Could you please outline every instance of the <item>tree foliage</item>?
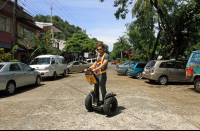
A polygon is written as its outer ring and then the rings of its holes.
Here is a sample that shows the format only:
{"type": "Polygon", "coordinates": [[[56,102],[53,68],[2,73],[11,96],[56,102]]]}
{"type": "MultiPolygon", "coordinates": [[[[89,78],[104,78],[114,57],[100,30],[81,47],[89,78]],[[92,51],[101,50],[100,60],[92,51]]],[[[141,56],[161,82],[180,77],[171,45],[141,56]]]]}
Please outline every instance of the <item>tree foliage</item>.
{"type": "Polygon", "coordinates": [[[136,16],[136,21],[131,22],[127,27],[128,31],[129,40],[134,46],[136,53],[135,57],[139,58],[143,58],[148,57],[152,59],[157,59],[158,55],[162,56],[162,59],[169,59],[174,58],[178,60],[182,58],[183,56],[188,58],[190,54],[193,50],[198,50],[200,41],[200,24],[199,26],[200,20],[200,0],[187,0],[189,1],[181,0],[137,0],[135,4],[132,0],[114,0],[114,6],[118,8],[115,14],[117,20],[120,18],[125,19],[129,11],[129,5],[133,5],[132,14],[135,18],[136,16]],[[153,34],[154,38],[150,38],[151,42],[149,40],[148,31],[150,35],[153,34]],[[152,10],[148,9],[152,6],[152,10]],[[151,28],[154,24],[155,28],[151,28]],[[152,43],[151,46],[147,43],[152,43]],[[145,56],[146,53],[149,56],[145,56]],[[157,32],[157,34],[154,33],[157,32]]]}
{"type": "Polygon", "coordinates": [[[13,58],[17,51],[18,47],[18,45],[16,45],[16,47],[15,45],[11,51],[6,53],[4,50],[4,48],[0,48],[0,62],[16,62],[19,60],[13,59],[13,58]]]}

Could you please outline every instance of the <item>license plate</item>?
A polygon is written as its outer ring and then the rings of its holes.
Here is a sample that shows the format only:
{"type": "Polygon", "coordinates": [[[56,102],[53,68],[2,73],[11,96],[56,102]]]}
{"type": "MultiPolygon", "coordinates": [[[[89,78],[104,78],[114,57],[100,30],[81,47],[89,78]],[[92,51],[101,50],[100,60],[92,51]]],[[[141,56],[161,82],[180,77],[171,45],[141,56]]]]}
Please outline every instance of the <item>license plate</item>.
{"type": "Polygon", "coordinates": [[[146,69],[146,71],[149,71],[149,69],[146,69]]]}

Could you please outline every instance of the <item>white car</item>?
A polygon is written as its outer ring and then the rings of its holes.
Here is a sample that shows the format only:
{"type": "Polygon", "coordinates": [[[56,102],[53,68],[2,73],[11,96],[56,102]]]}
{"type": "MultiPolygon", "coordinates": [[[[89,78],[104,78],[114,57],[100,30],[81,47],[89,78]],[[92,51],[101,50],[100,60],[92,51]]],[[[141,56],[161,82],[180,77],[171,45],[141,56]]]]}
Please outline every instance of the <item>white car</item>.
{"type": "Polygon", "coordinates": [[[66,61],[64,57],[63,56],[53,55],[41,55],[36,57],[31,61],[30,66],[32,68],[36,68],[34,69],[40,72],[42,77],[53,77],[54,81],[57,77],[57,75],[61,75],[65,76],[68,73],[66,61]]]}
{"type": "Polygon", "coordinates": [[[19,62],[7,62],[3,63],[0,63],[0,90],[2,90],[7,94],[13,94],[15,92],[16,88],[27,85],[31,84],[35,84],[36,86],[40,85],[41,79],[41,77],[40,72],[36,71],[27,65],[23,63],[19,62]]]}

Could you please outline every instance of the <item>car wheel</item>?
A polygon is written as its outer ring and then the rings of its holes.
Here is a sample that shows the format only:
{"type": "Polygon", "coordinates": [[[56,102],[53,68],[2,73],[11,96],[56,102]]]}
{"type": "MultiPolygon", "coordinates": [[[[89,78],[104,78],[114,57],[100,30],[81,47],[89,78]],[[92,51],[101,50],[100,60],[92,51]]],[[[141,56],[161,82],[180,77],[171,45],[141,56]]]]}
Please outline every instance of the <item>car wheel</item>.
{"type": "Polygon", "coordinates": [[[14,93],[16,88],[15,83],[11,81],[9,82],[8,83],[6,87],[6,90],[4,92],[5,94],[10,95],[14,93]]]}
{"type": "Polygon", "coordinates": [[[138,72],[136,75],[137,80],[138,79],[142,79],[142,72],[138,72]]]}
{"type": "Polygon", "coordinates": [[[194,87],[196,92],[200,93],[200,78],[199,78],[195,80],[194,83],[194,87]]]}
{"type": "Polygon", "coordinates": [[[126,70],[125,75],[128,76],[128,70],[126,70]]]}
{"type": "Polygon", "coordinates": [[[66,71],[65,69],[62,75],[64,78],[66,75],[66,71]]]}
{"type": "Polygon", "coordinates": [[[38,76],[37,76],[35,84],[35,86],[39,86],[41,81],[40,77],[38,76]]]}
{"type": "Polygon", "coordinates": [[[158,81],[158,83],[162,85],[166,85],[168,81],[168,78],[165,76],[161,76],[158,81]]]}
{"type": "Polygon", "coordinates": [[[66,74],[69,74],[70,71],[69,70],[68,68],[66,74]]]}
{"type": "Polygon", "coordinates": [[[56,80],[57,76],[56,72],[54,72],[53,76],[53,80],[56,80]]]}

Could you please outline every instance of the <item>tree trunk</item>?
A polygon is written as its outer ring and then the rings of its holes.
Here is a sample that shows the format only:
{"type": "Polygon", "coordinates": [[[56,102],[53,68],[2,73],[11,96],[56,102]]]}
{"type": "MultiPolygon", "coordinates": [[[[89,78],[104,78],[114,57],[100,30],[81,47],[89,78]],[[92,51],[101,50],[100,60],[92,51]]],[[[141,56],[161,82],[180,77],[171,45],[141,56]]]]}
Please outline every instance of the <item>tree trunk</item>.
{"type": "Polygon", "coordinates": [[[123,52],[121,52],[121,61],[123,61],[123,52]]]}
{"type": "MultiPolygon", "coordinates": [[[[150,51],[151,47],[153,44],[153,35],[151,33],[150,40],[149,49],[148,58],[148,62],[151,58],[151,56],[150,51]]],[[[154,25],[153,21],[153,17],[152,15],[151,22],[151,32],[152,32],[154,32],[153,31],[154,25]]],[[[153,4],[151,7],[151,12],[153,12],[153,4]]]]}
{"type": "Polygon", "coordinates": [[[158,42],[160,35],[160,30],[159,33],[158,32],[156,43],[155,43],[153,51],[151,55],[150,60],[153,60],[155,55],[156,48],[158,44],[158,42]]]}

